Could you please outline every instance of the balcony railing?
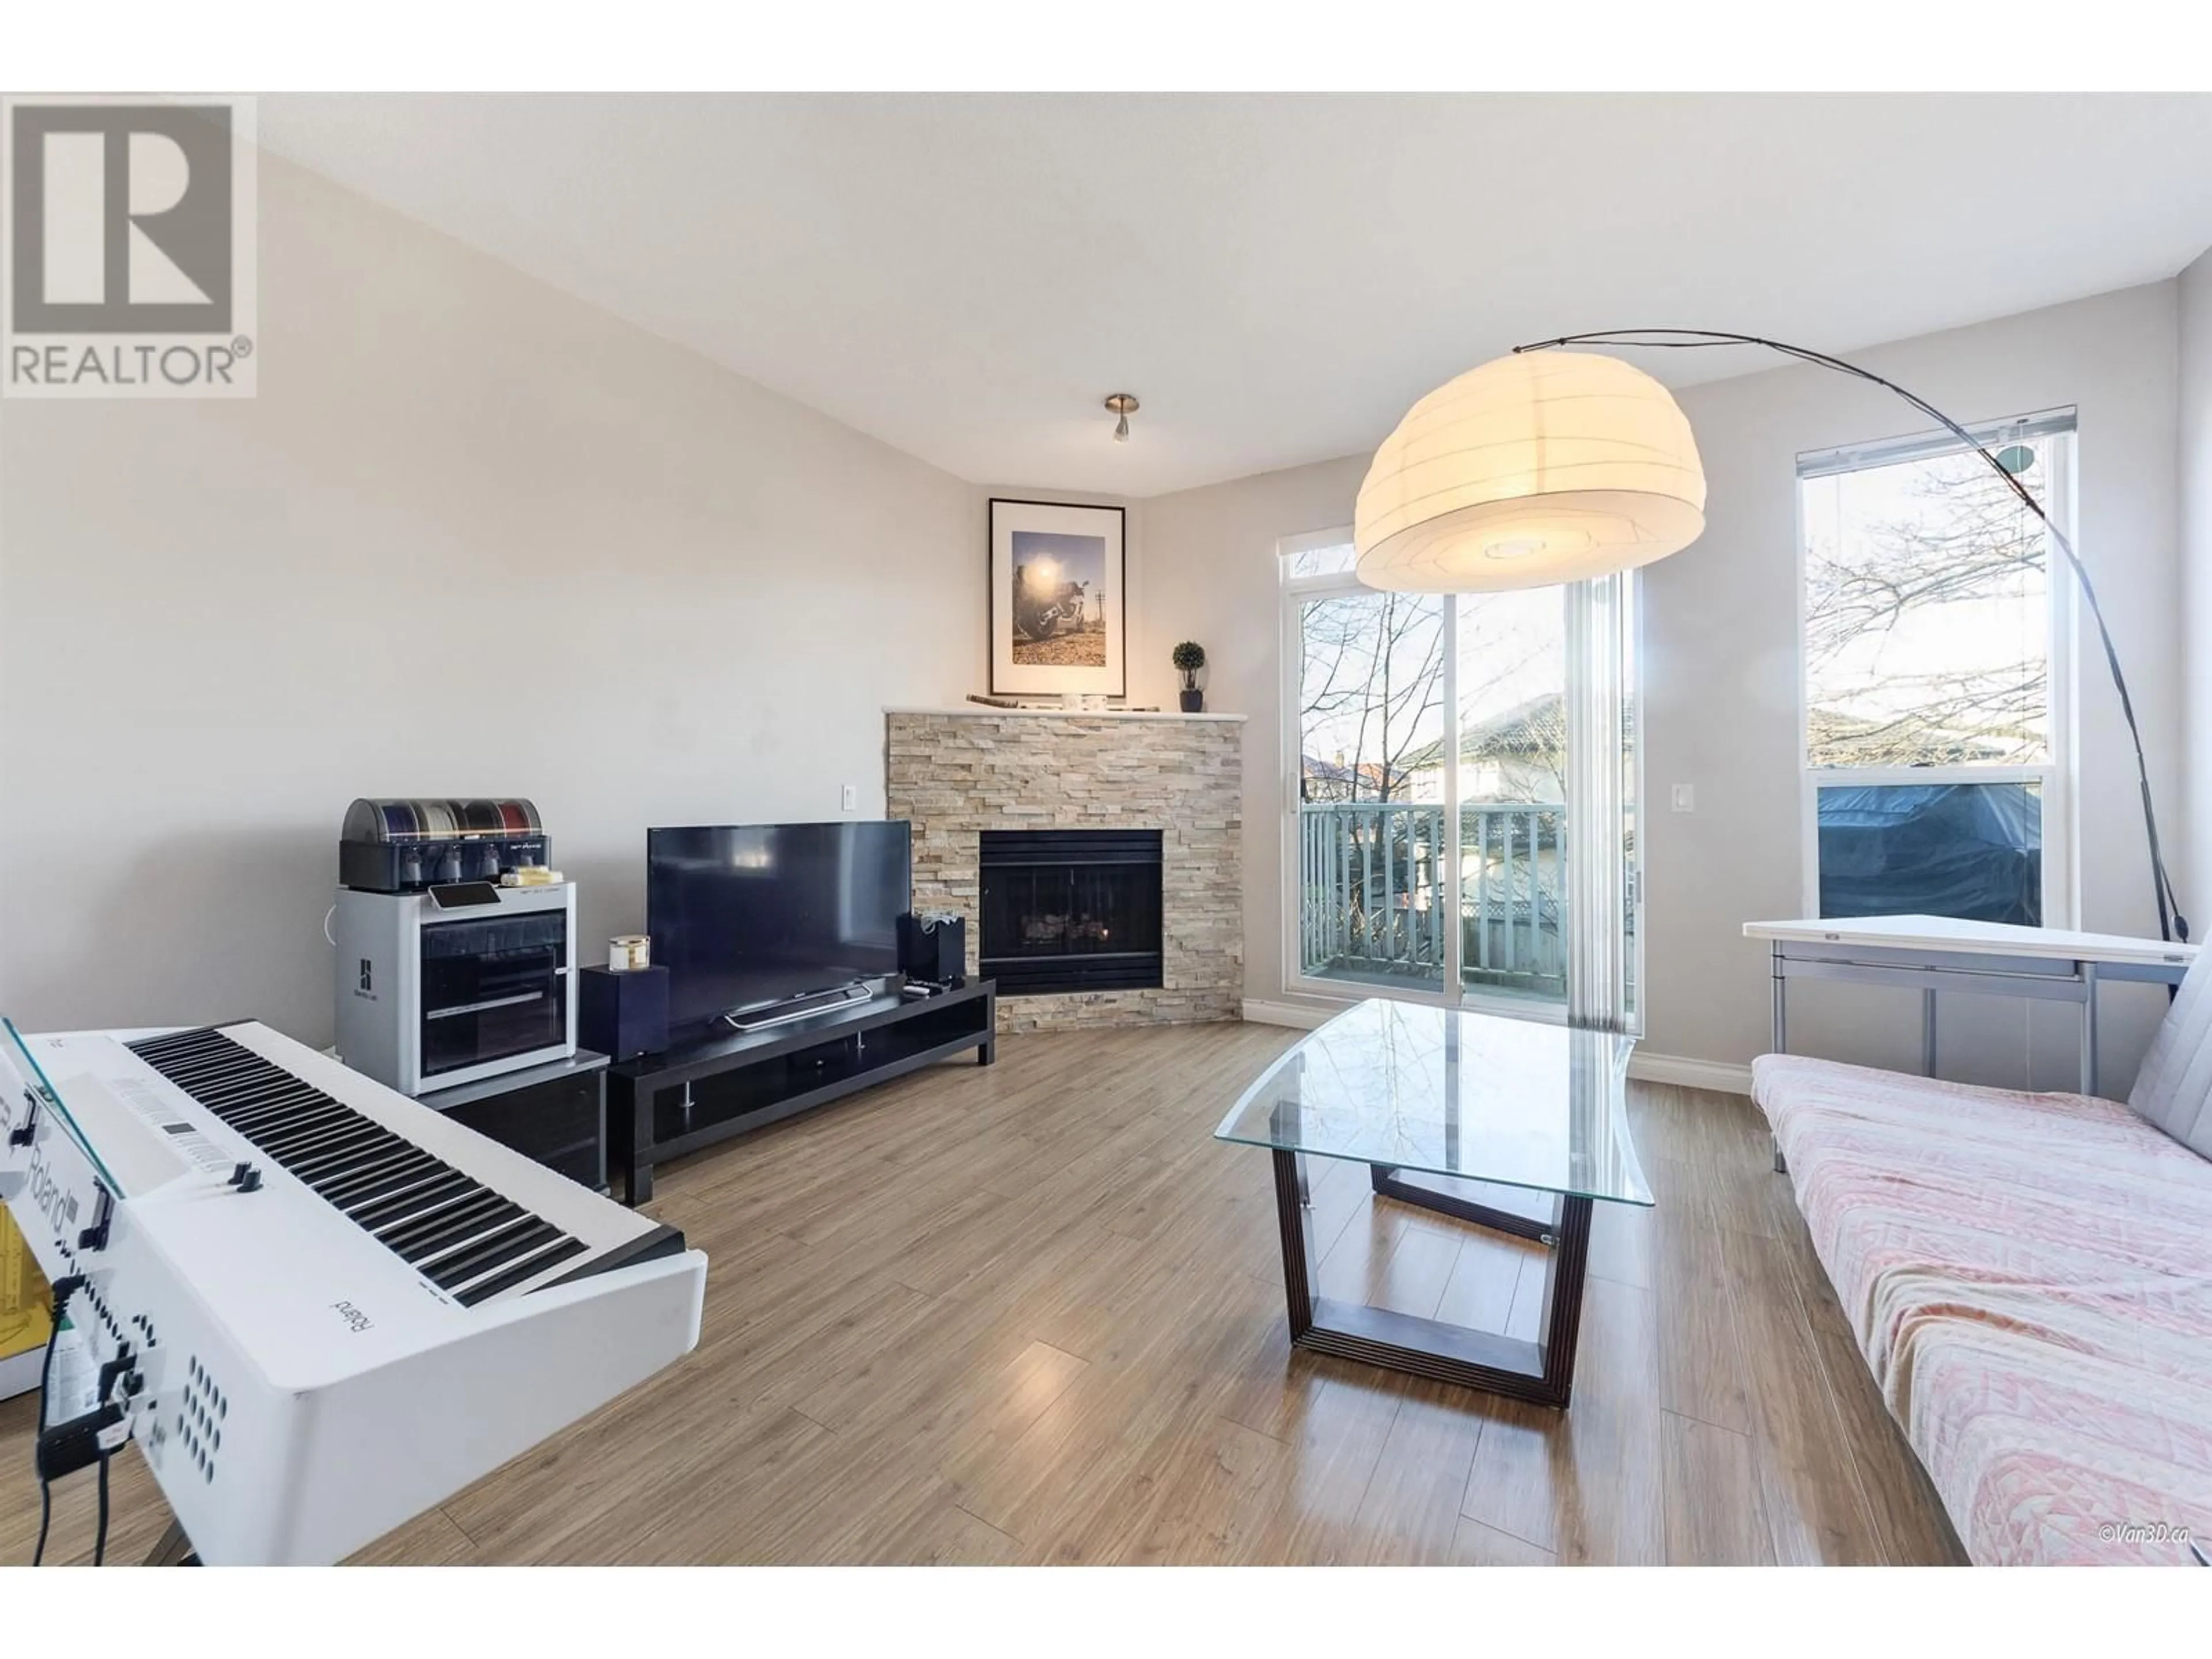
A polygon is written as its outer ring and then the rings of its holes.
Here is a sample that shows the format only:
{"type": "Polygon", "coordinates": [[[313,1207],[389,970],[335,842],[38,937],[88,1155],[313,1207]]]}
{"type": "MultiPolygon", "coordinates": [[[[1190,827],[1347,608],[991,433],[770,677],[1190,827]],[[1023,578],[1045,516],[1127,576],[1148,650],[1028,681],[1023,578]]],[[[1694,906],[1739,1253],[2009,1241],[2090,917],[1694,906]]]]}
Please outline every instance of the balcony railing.
{"type": "MultiPolygon", "coordinates": [[[[1299,922],[1301,968],[1307,976],[1442,988],[1445,967],[1446,860],[1445,808],[1440,804],[1306,802],[1300,808],[1299,922]]],[[[1557,803],[1462,805],[1459,927],[1462,984],[1563,1000],[1565,994],[1565,810],[1557,803]]]]}

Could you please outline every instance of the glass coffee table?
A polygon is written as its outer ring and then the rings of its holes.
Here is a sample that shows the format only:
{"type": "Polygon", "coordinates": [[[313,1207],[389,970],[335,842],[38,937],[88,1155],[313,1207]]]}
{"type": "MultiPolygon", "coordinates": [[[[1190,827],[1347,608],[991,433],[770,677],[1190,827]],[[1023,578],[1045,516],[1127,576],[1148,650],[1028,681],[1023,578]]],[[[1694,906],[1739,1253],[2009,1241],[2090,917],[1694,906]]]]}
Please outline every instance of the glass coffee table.
{"type": "Polygon", "coordinates": [[[1215,1132],[1218,1139],[1272,1151],[1291,1333],[1295,1346],[1553,1407],[1565,1407],[1571,1395],[1593,1202],[1652,1205],[1626,1121],[1625,1085],[1631,1040],[1617,1035],[1377,999],[1358,1005],[1305,1036],[1253,1083],[1215,1132]],[[1366,1163],[1376,1194],[1547,1244],[1551,1255],[1538,1340],[1532,1341],[1317,1296],[1302,1161],[1307,1156],[1366,1163]],[[1421,1177],[1451,1177],[1543,1195],[1540,1218],[1489,1206],[1433,1185],[1421,1177]]]}

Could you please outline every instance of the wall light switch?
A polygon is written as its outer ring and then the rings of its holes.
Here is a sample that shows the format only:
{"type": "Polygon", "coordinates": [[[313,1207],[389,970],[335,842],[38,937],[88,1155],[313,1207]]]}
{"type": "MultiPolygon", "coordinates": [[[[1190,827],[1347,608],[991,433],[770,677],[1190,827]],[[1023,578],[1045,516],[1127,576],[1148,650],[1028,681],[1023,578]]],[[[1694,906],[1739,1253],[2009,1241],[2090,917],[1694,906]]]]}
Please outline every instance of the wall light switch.
{"type": "Polygon", "coordinates": [[[851,783],[847,783],[842,786],[842,807],[843,811],[849,812],[857,811],[857,785],[851,783]]]}
{"type": "Polygon", "coordinates": [[[1695,811],[1694,786],[1687,783],[1674,783],[1671,790],[1671,807],[1673,811],[1679,813],[1688,813],[1695,811]]]}

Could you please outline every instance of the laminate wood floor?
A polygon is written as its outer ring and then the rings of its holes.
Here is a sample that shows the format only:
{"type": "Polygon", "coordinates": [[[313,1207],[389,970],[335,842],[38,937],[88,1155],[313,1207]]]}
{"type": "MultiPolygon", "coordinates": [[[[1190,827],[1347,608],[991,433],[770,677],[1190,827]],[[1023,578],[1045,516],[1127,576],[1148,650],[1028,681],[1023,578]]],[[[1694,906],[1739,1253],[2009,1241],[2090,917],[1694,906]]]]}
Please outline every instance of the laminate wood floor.
{"type": "MultiPolygon", "coordinates": [[[[1296,1034],[1233,1024],[1004,1037],[995,1067],[952,1063],[661,1171],[653,1209],[710,1256],[702,1342],[684,1362],[361,1553],[371,1563],[1938,1563],[1960,1559],[1936,1498],[1869,1381],[1749,1103],[1728,1096],[1638,1084],[1632,1110],[1656,1209],[1598,1206],[1574,1406],[1565,1415],[1289,1349],[1268,1158],[1210,1139],[1232,1098],[1296,1034]]],[[[1364,1167],[1314,1161],[1312,1202],[1323,1293],[1532,1335],[1542,1275],[1535,1248],[1370,1195],[1364,1167]]],[[[0,1402],[0,1562],[27,1561],[37,1521],[30,1398],[0,1402]]],[[[116,1462],[110,1560],[140,1559],[167,1522],[167,1509],[134,1449],[116,1462]]],[[[53,1559],[88,1559],[94,1483],[80,1474],[57,1492],[53,1559]]]]}

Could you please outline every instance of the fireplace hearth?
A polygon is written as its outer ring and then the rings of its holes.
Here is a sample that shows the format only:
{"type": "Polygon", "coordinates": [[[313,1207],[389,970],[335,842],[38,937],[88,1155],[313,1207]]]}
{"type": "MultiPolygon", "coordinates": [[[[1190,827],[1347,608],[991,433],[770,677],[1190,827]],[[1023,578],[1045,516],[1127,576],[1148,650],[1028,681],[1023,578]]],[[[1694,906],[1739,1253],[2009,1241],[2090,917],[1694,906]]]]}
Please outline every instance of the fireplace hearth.
{"type": "Polygon", "coordinates": [[[996,981],[1000,997],[1158,987],[1163,986],[1163,835],[1159,830],[1072,829],[980,831],[980,972],[996,981]]]}

